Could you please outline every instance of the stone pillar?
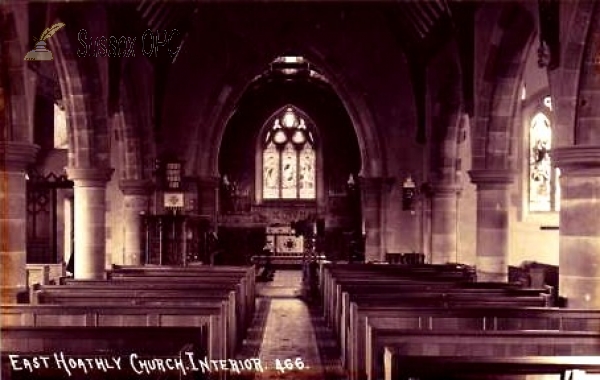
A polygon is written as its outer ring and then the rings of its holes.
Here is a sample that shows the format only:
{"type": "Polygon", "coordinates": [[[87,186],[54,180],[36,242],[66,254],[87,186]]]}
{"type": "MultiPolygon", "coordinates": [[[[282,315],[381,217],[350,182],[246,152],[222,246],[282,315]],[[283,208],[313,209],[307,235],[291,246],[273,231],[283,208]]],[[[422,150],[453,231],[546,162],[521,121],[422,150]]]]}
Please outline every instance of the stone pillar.
{"type": "Polygon", "coordinates": [[[64,217],[64,238],[63,257],[62,261],[68,264],[70,258],[74,251],[73,243],[74,241],[74,237],[73,233],[74,223],[73,217],[74,211],[74,195],[72,190],[69,190],[65,196],[64,201],[64,209],[63,213],[64,217]]]}
{"type": "Polygon", "coordinates": [[[439,184],[433,186],[433,192],[431,200],[432,215],[431,260],[432,264],[442,264],[456,261],[457,250],[457,197],[460,190],[456,185],[446,184],[439,184]]]}
{"type": "Polygon", "coordinates": [[[69,178],[74,181],[74,278],[79,279],[101,279],[105,278],[106,236],[106,185],[113,173],[113,168],[67,168],[69,178]]]}
{"type": "Polygon", "coordinates": [[[509,249],[509,232],[508,228],[509,218],[509,187],[513,180],[513,172],[505,170],[484,169],[486,170],[473,170],[469,172],[472,181],[477,187],[477,232],[476,244],[477,260],[476,264],[478,281],[507,281],[508,270],[507,265],[509,249]]]}
{"type": "Polygon", "coordinates": [[[364,224],[366,236],[365,247],[365,262],[374,261],[379,261],[384,259],[383,244],[383,233],[384,229],[383,222],[383,203],[384,179],[380,177],[368,177],[370,178],[360,177],[360,184],[362,211],[362,217],[364,224]]]}
{"type": "Polygon", "coordinates": [[[37,145],[27,143],[0,141],[0,148],[0,263],[2,275],[1,289],[2,289],[1,299],[3,303],[15,303],[18,297],[27,293],[26,259],[26,179],[25,174],[27,165],[33,163],[39,148],[37,145]]]}
{"type": "Polygon", "coordinates": [[[555,165],[561,169],[560,184],[561,188],[559,244],[559,289],[560,295],[566,297],[568,308],[600,309],[600,150],[600,146],[573,146],[553,149],[552,156],[555,165]]]}
{"type": "Polygon", "coordinates": [[[123,204],[124,230],[125,228],[124,245],[124,265],[141,265],[143,255],[142,248],[143,228],[141,215],[148,213],[149,209],[150,196],[152,189],[152,185],[151,181],[145,180],[121,180],[119,186],[124,195],[123,204]]]}

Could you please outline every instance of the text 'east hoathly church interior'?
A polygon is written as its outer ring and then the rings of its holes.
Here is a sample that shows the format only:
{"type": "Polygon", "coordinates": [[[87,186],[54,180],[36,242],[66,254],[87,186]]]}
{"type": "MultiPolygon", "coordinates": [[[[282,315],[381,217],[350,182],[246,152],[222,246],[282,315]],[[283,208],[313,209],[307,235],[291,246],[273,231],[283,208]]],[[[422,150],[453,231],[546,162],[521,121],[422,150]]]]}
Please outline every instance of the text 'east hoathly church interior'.
{"type": "Polygon", "coordinates": [[[0,5],[0,234],[2,278],[1,335],[2,377],[8,379],[55,378],[88,379],[142,378],[379,379],[576,379],[600,376],[600,0],[256,1],[8,1],[0,5]]]}

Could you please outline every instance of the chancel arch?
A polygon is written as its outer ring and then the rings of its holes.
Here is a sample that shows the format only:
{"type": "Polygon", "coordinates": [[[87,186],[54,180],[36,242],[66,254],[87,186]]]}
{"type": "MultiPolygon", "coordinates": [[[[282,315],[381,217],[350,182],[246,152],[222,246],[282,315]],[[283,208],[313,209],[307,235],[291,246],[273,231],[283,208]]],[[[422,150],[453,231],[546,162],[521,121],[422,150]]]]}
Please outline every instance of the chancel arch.
{"type": "Polygon", "coordinates": [[[292,201],[323,210],[327,209],[328,194],[342,192],[350,174],[357,175],[361,169],[361,154],[357,137],[351,120],[339,97],[316,71],[302,72],[302,69],[291,69],[286,72],[278,70],[269,70],[250,84],[227,123],[219,151],[219,173],[223,179],[226,175],[228,183],[235,183],[236,191],[254,205],[277,203],[283,201],[292,201]],[[284,174],[290,174],[293,170],[293,175],[286,183],[284,174]],[[264,168],[269,162],[273,164],[272,171],[264,168]]]}

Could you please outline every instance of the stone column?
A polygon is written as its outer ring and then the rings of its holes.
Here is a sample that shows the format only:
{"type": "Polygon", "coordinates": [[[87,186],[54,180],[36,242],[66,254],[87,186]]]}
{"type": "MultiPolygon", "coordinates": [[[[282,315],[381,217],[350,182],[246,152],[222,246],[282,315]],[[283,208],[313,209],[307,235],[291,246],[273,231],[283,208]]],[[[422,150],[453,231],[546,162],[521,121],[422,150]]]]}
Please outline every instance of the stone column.
{"type": "Polygon", "coordinates": [[[362,218],[364,222],[366,235],[365,248],[365,262],[374,261],[379,261],[384,259],[383,244],[383,233],[384,229],[383,222],[383,203],[384,179],[380,177],[368,177],[370,178],[360,177],[360,184],[362,211],[362,218]]]}
{"type": "Polygon", "coordinates": [[[600,146],[573,146],[553,149],[552,156],[555,165],[561,169],[560,184],[561,188],[559,244],[559,293],[567,299],[568,308],[600,309],[600,150],[600,146]]]}
{"type": "Polygon", "coordinates": [[[2,289],[1,299],[2,303],[13,303],[22,296],[26,295],[27,289],[26,262],[26,179],[25,174],[27,165],[33,162],[39,149],[37,145],[27,143],[0,141],[0,263],[2,275],[1,289],[2,289]]]}
{"type": "Polygon", "coordinates": [[[67,172],[70,179],[74,181],[74,278],[79,279],[101,279],[105,278],[106,214],[106,186],[112,175],[114,169],[108,168],[68,168],[67,172]]]}
{"type": "Polygon", "coordinates": [[[124,195],[123,206],[124,227],[125,231],[124,242],[124,265],[141,265],[143,255],[142,248],[143,228],[141,215],[148,213],[149,209],[150,196],[152,189],[152,183],[148,180],[121,180],[119,186],[124,195]]]}
{"type": "Polygon", "coordinates": [[[507,265],[509,249],[509,232],[508,228],[509,218],[509,188],[514,176],[512,171],[504,170],[484,169],[486,170],[473,170],[469,172],[472,181],[477,187],[477,232],[476,244],[477,260],[476,264],[478,281],[507,281],[508,270],[507,265]]]}
{"type": "Polygon", "coordinates": [[[456,261],[457,235],[457,197],[460,190],[456,185],[446,184],[439,184],[433,186],[433,192],[431,200],[432,204],[432,216],[431,259],[433,264],[442,264],[456,261]]]}

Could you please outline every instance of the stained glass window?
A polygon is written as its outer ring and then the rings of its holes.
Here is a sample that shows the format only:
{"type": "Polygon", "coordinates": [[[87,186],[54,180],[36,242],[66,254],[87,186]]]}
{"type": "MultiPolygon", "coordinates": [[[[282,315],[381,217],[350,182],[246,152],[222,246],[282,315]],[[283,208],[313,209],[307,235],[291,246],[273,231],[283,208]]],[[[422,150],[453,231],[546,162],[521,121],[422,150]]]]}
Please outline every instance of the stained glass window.
{"type": "Polygon", "coordinates": [[[300,167],[299,196],[303,199],[311,199],[315,198],[315,152],[311,145],[307,142],[300,153],[300,167]]]}
{"type": "Polygon", "coordinates": [[[266,199],[275,199],[279,198],[279,176],[280,158],[279,153],[275,146],[275,144],[271,142],[263,152],[263,197],[266,199]]]}
{"type": "Polygon", "coordinates": [[[54,103],[54,149],[68,149],[67,129],[66,120],[65,109],[54,103]]]}
{"type": "MultiPolygon", "coordinates": [[[[552,130],[550,120],[546,114],[540,111],[534,115],[530,122],[529,135],[529,211],[555,211],[559,209],[560,190],[558,184],[559,171],[552,168],[551,155],[552,130]]],[[[550,102],[545,100],[544,105],[551,110],[550,102]]]]}
{"type": "Polygon", "coordinates": [[[288,200],[299,199],[316,199],[316,154],[313,136],[308,127],[305,119],[293,107],[289,106],[274,119],[265,136],[262,154],[262,175],[263,199],[284,199],[288,200]]]}

